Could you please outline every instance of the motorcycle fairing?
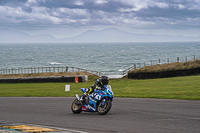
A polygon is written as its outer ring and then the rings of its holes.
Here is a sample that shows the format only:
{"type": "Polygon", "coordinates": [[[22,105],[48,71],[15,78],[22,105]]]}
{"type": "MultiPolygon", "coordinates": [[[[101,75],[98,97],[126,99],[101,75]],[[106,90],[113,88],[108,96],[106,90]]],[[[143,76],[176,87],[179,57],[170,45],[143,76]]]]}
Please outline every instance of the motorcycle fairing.
{"type": "Polygon", "coordinates": [[[82,105],[82,110],[85,111],[96,112],[96,109],[94,108],[88,104],[89,105],[82,105]]]}
{"type": "MultiPolygon", "coordinates": [[[[113,92],[111,91],[105,86],[106,90],[105,88],[105,91],[95,89],[92,95],[91,93],[89,96],[89,104],[87,105],[82,105],[82,110],[85,111],[96,112],[97,110],[97,101],[101,101],[99,100],[103,99],[102,105],[105,105],[105,102],[108,97],[112,100],[113,98],[113,92]]],[[[86,90],[86,88],[81,88],[82,92],[84,93],[86,90]]]]}

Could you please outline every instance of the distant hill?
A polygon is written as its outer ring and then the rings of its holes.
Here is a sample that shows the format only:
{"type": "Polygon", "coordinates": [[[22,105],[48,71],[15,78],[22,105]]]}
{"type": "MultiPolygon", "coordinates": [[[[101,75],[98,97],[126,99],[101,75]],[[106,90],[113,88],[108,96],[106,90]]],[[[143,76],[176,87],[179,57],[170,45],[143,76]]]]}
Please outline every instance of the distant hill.
{"type": "Polygon", "coordinates": [[[39,43],[52,42],[56,42],[56,38],[50,35],[42,34],[44,35],[30,35],[26,33],[18,31],[14,31],[7,29],[0,29],[0,43],[39,43]]]}
{"type": "Polygon", "coordinates": [[[121,30],[114,28],[111,28],[107,29],[99,31],[95,31],[91,30],[84,32],[84,33],[74,37],[63,39],[64,40],[68,42],[164,42],[181,41],[200,41],[200,37],[194,37],[176,36],[163,35],[145,34],[134,34],[121,30]]]}
{"type": "Polygon", "coordinates": [[[77,42],[164,42],[183,41],[200,41],[200,37],[180,36],[159,35],[149,34],[134,34],[121,30],[114,28],[108,28],[110,29],[106,29],[99,31],[89,30],[77,36],[72,37],[68,38],[57,39],[51,35],[46,34],[40,35],[30,35],[23,32],[16,31],[12,31],[8,29],[0,29],[0,43],[51,43],[58,43],[77,42]]]}

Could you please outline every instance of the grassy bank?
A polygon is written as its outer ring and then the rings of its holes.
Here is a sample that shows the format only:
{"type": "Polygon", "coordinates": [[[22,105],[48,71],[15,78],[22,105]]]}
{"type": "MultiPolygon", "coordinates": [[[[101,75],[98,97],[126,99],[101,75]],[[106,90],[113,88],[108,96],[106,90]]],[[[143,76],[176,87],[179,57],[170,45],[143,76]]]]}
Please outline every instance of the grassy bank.
{"type": "Polygon", "coordinates": [[[180,70],[187,69],[200,68],[200,60],[194,60],[196,61],[182,62],[176,62],[167,64],[163,64],[159,65],[161,64],[150,66],[146,66],[139,69],[136,69],[130,72],[130,73],[145,72],[156,72],[169,71],[180,70]]]}
{"type": "MultiPolygon", "coordinates": [[[[109,84],[112,86],[114,92],[114,96],[117,97],[121,97],[144,98],[150,98],[169,99],[173,99],[196,100],[200,100],[200,75],[195,76],[178,77],[170,78],[155,79],[141,80],[133,80],[125,78],[121,79],[111,79],[109,84]]],[[[4,83],[0,84],[0,97],[58,97],[73,96],[77,93],[81,95],[82,94],[80,88],[86,88],[92,85],[97,77],[93,76],[89,76],[89,82],[80,83],[24,83],[20,83],[10,84],[4,83]],[[71,85],[70,86],[70,92],[65,92],[65,85],[67,84],[71,85]]]]}

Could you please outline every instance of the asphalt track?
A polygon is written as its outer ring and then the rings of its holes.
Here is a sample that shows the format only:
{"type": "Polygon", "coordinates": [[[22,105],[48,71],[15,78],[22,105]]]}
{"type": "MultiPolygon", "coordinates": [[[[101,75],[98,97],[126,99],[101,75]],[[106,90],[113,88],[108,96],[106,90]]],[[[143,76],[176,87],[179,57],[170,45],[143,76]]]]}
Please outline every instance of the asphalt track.
{"type": "Polygon", "coordinates": [[[71,103],[76,98],[68,97],[4,97],[0,97],[0,121],[8,121],[18,123],[41,125],[60,128],[70,132],[75,132],[104,133],[200,133],[200,101],[174,100],[150,99],[124,98],[114,98],[113,104],[111,109],[109,113],[105,115],[98,115],[98,113],[93,113],[83,112],[80,114],[73,114],[71,111],[71,103]]]}

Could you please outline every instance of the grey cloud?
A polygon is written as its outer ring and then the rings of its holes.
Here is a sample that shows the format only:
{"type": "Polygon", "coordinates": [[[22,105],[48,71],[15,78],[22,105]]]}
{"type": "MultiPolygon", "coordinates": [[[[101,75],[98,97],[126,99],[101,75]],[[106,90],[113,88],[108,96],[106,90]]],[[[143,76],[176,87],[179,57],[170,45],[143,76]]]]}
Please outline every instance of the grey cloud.
{"type": "Polygon", "coordinates": [[[0,17],[1,21],[0,24],[5,24],[12,23],[18,25],[23,24],[29,26],[35,26],[35,27],[43,25],[65,26],[66,25],[71,27],[76,26],[84,26],[107,25],[123,25],[135,27],[153,28],[168,27],[172,27],[174,28],[182,26],[187,27],[194,27],[199,25],[200,2],[195,0],[91,0],[27,0],[8,0],[6,1],[0,1],[0,17]]]}

